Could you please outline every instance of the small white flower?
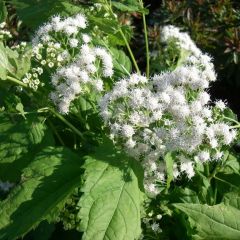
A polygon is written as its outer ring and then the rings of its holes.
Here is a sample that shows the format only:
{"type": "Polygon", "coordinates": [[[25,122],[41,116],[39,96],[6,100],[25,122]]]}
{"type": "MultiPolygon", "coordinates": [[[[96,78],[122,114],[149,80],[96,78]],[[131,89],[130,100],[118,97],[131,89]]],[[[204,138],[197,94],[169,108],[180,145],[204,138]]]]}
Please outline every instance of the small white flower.
{"type": "Polygon", "coordinates": [[[82,35],[82,36],[84,43],[89,43],[91,41],[91,37],[89,35],[85,34],[82,35]]]}
{"type": "Polygon", "coordinates": [[[125,124],[125,125],[122,126],[122,132],[123,136],[128,137],[126,138],[131,138],[134,134],[135,131],[134,130],[132,126],[130,125],[125,124]]]}
{"type": "Polygon", "coordinates": [[[200,153],[199,151],[198,158],[201,162],[205,162],[210,160],[210,155],[208,151],[201,151],[200,153]]]}
{"type": "Polygon", "coordinates": [[[226,104],[221,100],[215,102],[215,106],[222,111],[226,108],[226,104]]]}
{"type": "Polygon", "coordinates": [[[75,38],[71,38],[69,41],[70,46],[74,48],[76,48],[78,45],[79,41],[75,38]]]}
{"type": "Polygon", "coordinates": [[[151,225],[152,230],[155,232],[157,232],[161,231],[160,228],[159,224],[155,222],[151,225]]]}

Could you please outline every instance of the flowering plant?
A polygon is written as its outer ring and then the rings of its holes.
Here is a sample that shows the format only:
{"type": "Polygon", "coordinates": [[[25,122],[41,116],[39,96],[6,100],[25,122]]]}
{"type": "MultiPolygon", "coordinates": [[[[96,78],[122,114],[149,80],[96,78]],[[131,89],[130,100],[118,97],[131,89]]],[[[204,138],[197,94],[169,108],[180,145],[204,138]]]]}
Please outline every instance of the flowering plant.
{"type": "Polygon", "coordinates": [[[150,65],[151,55],[149,49],[146,15],[148,11],[144,6],[142,1],[107,1],[103,0],[88,6],[65,3],[64,9],[75,9],[67,16],[60,11],[38,27],[29,42],[14,43],[12,34],[5,29],[9,26],[4,21],[0,26],[0,57],[0,90],[2,95],[0,117],[1,144],[0,151],[0,239],[16,239],[20,237],[28,238],[40,233],[42,228],[46,229],[47,239],[61,228],[65,229],[70,240],[76,238],[66,230],[71,230],[78,235],[78,239],[128,239],[240,239],[240,217],[239,194],[240,166],[238,154],[235,148],[239,134],[238,130],[240,124],[234,114],[223,100],[212,100],[209,91],[217,76],[211,56],[201,51],[188,34],[171,25],[161,26],[160,31],[163,60],[171,64],[160,72],[156,72],[150,65]],[[121,16],[132,12],[142,14],[145,43],[146,71],[139,68],[130,45],[132,26],[120,24],[121,16]]]}

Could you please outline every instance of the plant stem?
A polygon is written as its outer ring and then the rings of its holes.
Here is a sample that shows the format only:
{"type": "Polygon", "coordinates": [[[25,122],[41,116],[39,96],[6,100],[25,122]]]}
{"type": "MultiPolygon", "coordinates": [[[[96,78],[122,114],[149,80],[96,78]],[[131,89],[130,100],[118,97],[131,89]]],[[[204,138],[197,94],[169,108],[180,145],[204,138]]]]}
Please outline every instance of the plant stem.
{"type": "Polygon", "coordinates": [[[50,108],[49,107],[49,111],[64,123],[69,127],[70,127],[70,129],[74,132],[83,140],[85,140],[85,139],[82,133],[68,121],[61,115],[57,112],[54,110],[50,108]]]}
{"type": "Polygon", "coordinates": [[[56,136],[60,143],[64,146],[65,146],[65,145],[62,139],[58,133],[56,129],[50,120],[48,119],[49,124],[56,136]]]}
{"type": "Polygon", "coordinates": [[[211,179],[215,177],[215,176],[221,168],[221,166],[219,164],[219,162],[215,167],[213,171],[208,177],[211,182],[211,179]]]}
{"type": "Polygon", "coordinates": [[[7,80],[11,80],[9,81],[16,83],[21,86],[27,88],[29,87],[27,86],[29,85],[25,84],[19,80],[13,77],[9,76],[7,76],[7,80]]]}
{"type": "Polygon", "coordinates": [[[240,128],[240,124],[230,127],[232,129],[236,128],[240,128]]]}
{"type": "Polygon", "coordinates": [[[208,178],[210,174],[209,168],[209,165],[206,163],[204,166],[205,172],[207,176],[208,178]]]}
{"type": "MultiPolygon", "coordinates": [[[[143,19],[143,23],[144,29],[145,40],[146,54],[146,77],[149,78],[150,68],[150,62],[149,49],[148,34],[146,20],[145,14],[144,11],[142,15],[143,19]]],[[[141,5],[143,9],[144,7],[144,5],[142,0],[139,0],[139,1],[141,5]]]]}
{"type": "MultiPolygon", "coordinates": [[[[135,68],[138,74],[139,73],[140,75],[140,71],[137,63],[133,53],[129,44],[121,28],[120,26],[119,31],[124,41],[129,53],[135,68]]],[[[109,5],[108,0],[105,0],[105,2],[108,8],[110,14],[115,18],[116,18],[116,16],[113,11],[112,9],[111,0],[109,5]]]]}
{"type": "Polygon", "coordinates": [[[224,116],[223,118],[230,121],[234,122],[238,125],[240,125],[240,124],[237,120],[227,117],[224,116]]]}
{"type": "Polygon", "coordinates": [[[214,178],[226,184],[227,184],[236,189],[237,189],[239,188],[229,182],[226,181],[222,179],[215,176],[214,178]]]}
{"type": "Polygon", "coordinates": [[[139,69],[135,58],[132,51],[130,46],[121,28],[119,30],[122,37],[125,43],[131,58],[135,68],[138,74],[139,73],[140,75],[140,71],[139,69]]]}

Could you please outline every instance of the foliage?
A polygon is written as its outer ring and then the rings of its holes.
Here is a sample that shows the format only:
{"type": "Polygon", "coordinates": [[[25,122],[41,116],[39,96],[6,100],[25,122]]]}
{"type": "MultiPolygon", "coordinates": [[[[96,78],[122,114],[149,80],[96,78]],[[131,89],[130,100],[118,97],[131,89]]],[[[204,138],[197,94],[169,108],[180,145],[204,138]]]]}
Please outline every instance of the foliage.
{"type": "Polygon", "coordinates": [[[233,1],[225,0],[214,3],[210,1],[162,1],[159,5],[153,14],[149,2],[140,0],[109,1],[105,0],[55,0],[5,0],[0,3],[0,240],[28,239],[39,240],[56,239],[115,240],[156,239],[177,240],[187,239],[225,240],[240,239],[240,185],[239,124],[237,116],[223,101],[209,102],[208,84],[216,78],[211,58],[201,52],[200,48],[216,57],[217,73],[223,73],[220,66],[224,65],[224,76],[232,76],[231,68],[238,72],[239,50],[239,4],[233,1]],[[195,44],[188,35],[173,27],[179,36],[163,40],[159,26],[173,24],[189,30],[195,44]],[[197,132],[202,127],[205,131],[200,143],[194,146],[197,132]],[[180,109],[184,106],[192,110],[182,117],[180,109]],[[199,97],[202,96],[200,111],[196,110],[199,97]],[[180,41],[182,36],[189,40],[186,45],[180,41]],[[194,134],[184,142],[185,138],[194,129],[194,134]]]}
{"type": "Polygon", "coordinates": [[[83,239],[134,239],[138,238],[141,232],[140,223],[140,211],[142,195],[139,188],[139,183],[142,179],[142,176],[138,178],[135,174],[135,171],[138,175],[140,171],[137,164],[134,160],[128,159],[125,155],[112,150],[115,147],[110,143],[105,143],[103,146],[98,148],[94,154],[86,158],[86,161],[84,165],[86,182],[81,189],[84,193],[79,202],[80,211],[79,216],[82,220],[80,224],[80,229],[84,232],[83,239]],[[112,199],[111,203],[108,199],[112,199]]]}

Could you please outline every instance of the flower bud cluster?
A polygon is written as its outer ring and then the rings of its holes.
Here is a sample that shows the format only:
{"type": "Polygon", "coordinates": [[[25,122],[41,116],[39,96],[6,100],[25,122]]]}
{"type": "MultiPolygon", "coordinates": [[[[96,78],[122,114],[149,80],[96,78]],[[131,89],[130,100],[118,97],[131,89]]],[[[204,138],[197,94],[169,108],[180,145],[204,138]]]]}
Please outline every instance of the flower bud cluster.
{"type": "Polygon", "coordinates": [[[7,30],[5,29],[6,25],[6,22],[2,22],[1,24],[0,22],[0,41],[6,40],[10,38],[12,38],[12,34],[7,30]]]}
{"type": "Polygon", "coordinates": [[[81,230],[79,229],[80,223],[80,217],[78,216],[79,210],[80,207],[78,206],[79,198],[81,193],[79,188],[78,188],[74,190],[74,191],[68,198],[63,208],[58,215],[55,220],[57,222],[62,222],[64,230],[73,230],[71,229],[81,230]]]}
{"type": "Polygon", "coordinates": [[[137,74],[133,74],[128,78],[122,79],[116,83],[112,90],[105,95],[100,102],[101,115],[105,123],[110,129],[112,139],[123,146],[128,154],[141,161],[145,171],[145,187],[148,192],[152,194],[157,194],[158,190],[157,183],[165,181],[166,173],[166,168],[163,159],[166,153],[172,152],[176,155],[173,167],[173,175],[175,180],[184,174],[190,179],[194,176],[194,166],[196,162],[202,163],[215,160],[220,160],[223,155],[222,148],[232,143],[236,136],[236,131],[227,124],[221,120],[225,106],[223,102],[219,101],[213,106],[210,105],[210,96],[206,90],[209,86],[209,83],[216,80],[216,76],[211,62],[211,58],[204,54],[197,57],[190,55],[185,64],[177,68],[171,72],[164,72],[154,76],[150,79],[137,74]]]}

